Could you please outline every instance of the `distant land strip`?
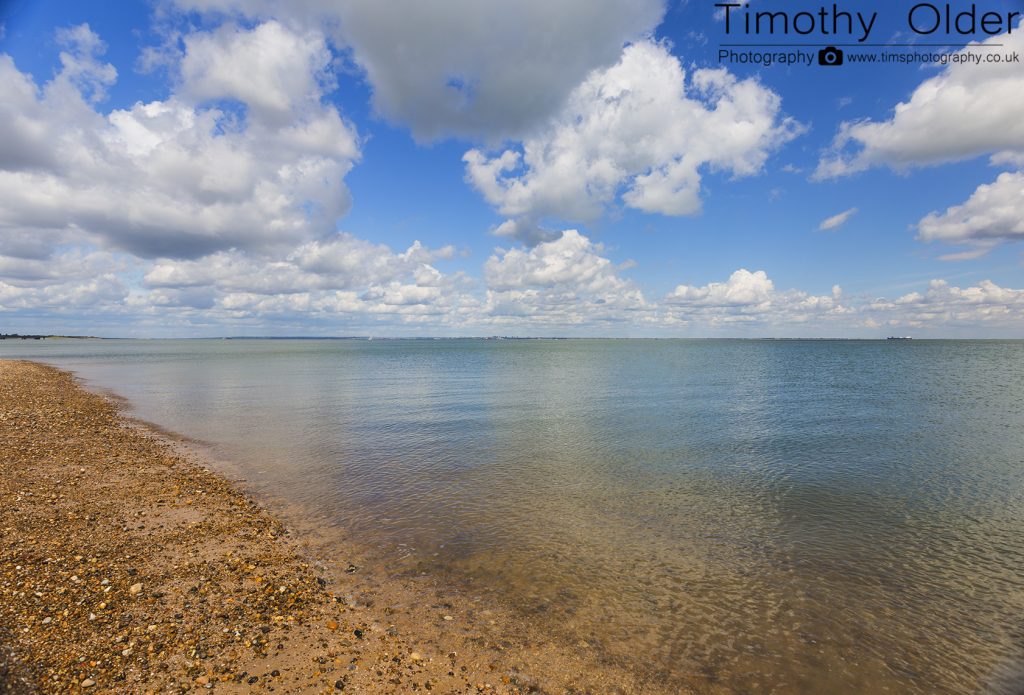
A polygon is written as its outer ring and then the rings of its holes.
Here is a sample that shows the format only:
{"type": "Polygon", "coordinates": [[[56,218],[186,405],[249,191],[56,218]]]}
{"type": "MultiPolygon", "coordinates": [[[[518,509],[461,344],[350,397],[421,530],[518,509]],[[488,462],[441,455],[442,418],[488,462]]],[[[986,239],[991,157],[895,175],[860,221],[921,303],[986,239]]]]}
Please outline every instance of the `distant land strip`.
{"type": "Polygon", "coordinates": [[[26,334],[24,335],[15,333],[9,334],[0,333],[0,340],[13,340],[17,339],[26,340],[38,340],[50,338],[79,339],[92,339],[96,336],[58,335],[42,335],[26,334]]]}

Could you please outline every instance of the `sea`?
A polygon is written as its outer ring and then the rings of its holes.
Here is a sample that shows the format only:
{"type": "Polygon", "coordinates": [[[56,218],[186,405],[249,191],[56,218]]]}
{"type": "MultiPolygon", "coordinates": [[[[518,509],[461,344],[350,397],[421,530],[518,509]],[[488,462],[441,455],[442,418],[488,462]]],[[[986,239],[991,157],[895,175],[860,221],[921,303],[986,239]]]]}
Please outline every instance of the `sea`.
{"type": "Polygon", "coordinates": [[[0,357],[34,359],[72,370],[91,386],[126,397],[133,415],[201,442],[237,468],[257,495],[271,494],[375,547],[401,549],[458,581],[491,588],[549,633],[587,642],[646,675],[717,692],[798,693],[1024,693],[1024,341],[838,340],[541,340],[459,339],[427,340],[0,340],[0,357]]]}

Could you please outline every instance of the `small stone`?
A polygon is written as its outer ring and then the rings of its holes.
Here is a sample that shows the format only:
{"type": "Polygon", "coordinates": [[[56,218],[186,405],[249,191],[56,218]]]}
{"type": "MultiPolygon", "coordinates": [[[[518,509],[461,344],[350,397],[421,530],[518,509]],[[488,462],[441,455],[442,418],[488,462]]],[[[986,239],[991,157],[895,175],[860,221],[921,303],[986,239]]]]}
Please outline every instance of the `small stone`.
{"type": "Polygon", "coordinates": [[[453,616],[450,615],[446,615],[442,618],[446,621],[450,621],[454,620],[453,616]]]}
{"type": "Polygon", "coordinates": [[[136,583],[131,585],[128,592],[132,595],[137,595],[142,592],[143,588],[143,583],[136,583]]]}
{"type": "Polygon", "coordinates": [[[339,625],[336,620],[330,619],[326,622],[327,629],[333,631],[338,629],[339,625]]]}
{"type": "Polygon", "coordinates": [[[51,623],[53,618],[49,617],[45,617],[41,622],[43,625],[47,625],[51,623]]]}
{"type": "Polygon", "coordinates": [[[205,685],[209,683],[209,681],[208,677],[204,676],[200,676],[195,679],[196,683],[200,685],[205,685]]]}
{"type": "Polygon", "coordinates": [[[90,688],[96,685],[95,681],[87,678],[83,680],[80,684],[82,688],[90,688]]]}
{"type": "Polygon", "coordinates": [[[418,652],[415,651],[410,654],[410,659],[414,661],[419,661],[423,660],[423,656],[418,652]]]}

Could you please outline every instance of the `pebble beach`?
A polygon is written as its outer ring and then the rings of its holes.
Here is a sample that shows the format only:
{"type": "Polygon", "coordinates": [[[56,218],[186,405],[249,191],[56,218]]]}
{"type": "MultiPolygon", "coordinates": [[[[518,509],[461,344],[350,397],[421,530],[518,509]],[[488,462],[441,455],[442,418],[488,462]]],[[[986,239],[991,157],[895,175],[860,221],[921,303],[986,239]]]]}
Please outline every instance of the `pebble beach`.
{"type": "Polygon", "coordinates": [[[487,606],[430,576],[390,576],[387,567],[363,567],[357,551],[334,548],[330,556],[318,555],[280,520],[234,484],[161,433],[124,415],[116,399],[86,390],[67,372],[33,362],[0,360],[0,670],[0,690],[6,693],[307,692],[431,692],[454,693],[497,692],[658,692],[659,687],[605,661],[585,644],[568,646],[534,633],[504,606],[487,606]]]}

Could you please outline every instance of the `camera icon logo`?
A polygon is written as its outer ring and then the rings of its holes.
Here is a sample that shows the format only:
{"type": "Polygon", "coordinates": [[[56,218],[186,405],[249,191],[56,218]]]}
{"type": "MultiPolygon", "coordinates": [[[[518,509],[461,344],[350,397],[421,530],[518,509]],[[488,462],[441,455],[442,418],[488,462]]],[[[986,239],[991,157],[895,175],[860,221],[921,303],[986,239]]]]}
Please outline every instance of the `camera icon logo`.
{"type": "Polygon", "coordinates": [[[818,64],[822,66],[840,66],[844,64],[844,51],[833,46],[829,46],[818,51],[818,64]]]}

